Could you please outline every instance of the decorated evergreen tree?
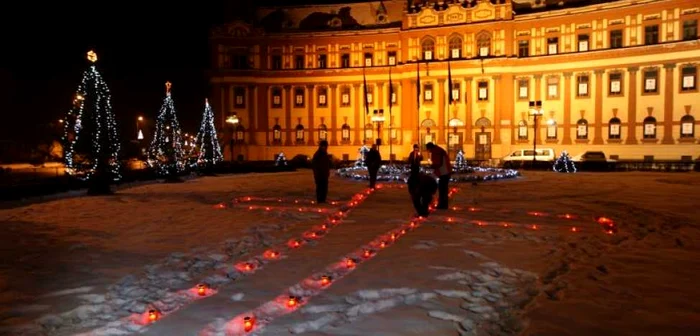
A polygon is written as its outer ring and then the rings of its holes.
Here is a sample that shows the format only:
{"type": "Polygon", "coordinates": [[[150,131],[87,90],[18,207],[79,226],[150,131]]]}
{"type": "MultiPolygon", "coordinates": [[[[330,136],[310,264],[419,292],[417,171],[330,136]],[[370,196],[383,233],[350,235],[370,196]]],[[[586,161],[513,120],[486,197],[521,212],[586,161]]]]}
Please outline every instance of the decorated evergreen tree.
{"type": "Polygon", "coordinates": [[[462,172],[467,170],[468,166],[466,158],[465,158],[463,150],[460,149],[457,154],[454,170],[457,172],[462,172]]]}
{"type": "Polygon", "coordinates": [[[285,154],[282,152],[280,152],[277,157],[275,161],[275,166],[287,166],[287,160],[285,154]]]}
{"type": "Polygon", "coordinates": [[[171,83],[166,81],[166,94],[158,116],[156,122],[156,129],[154,133],[152,142],[149,149],[148,160],[149,165],[154,168],[159,175],[168,177],[169,180],[179,180],[178,173],[182,171],[183,167],[183,162],[182,139],[180,127],[177,118],[173,100],[171,94],[171,83]]]}
{"type": "Polygon", "coordinates": [[[358,158],[357,159],[355,163],[356,168],[357,167],[364,167],[366,166],[365,159],[366,155],[369,151],[371,149],[365,145],[363,145],[359,150],[358,158]]]}
{"type": "Polygon", "coordinates": [[[117,133],[116,123],[111,104],[111,95],[108,87],[96,67],[97,55],[92,50],[87,53],[87,58],[90,63],[88,69],[84,71],[82,79],[75,95],[72,109],[66,114],[63,139],[66,173],[89,180],[89,194],[106,194],[111,193],[110,186],[111,182],[120,179],[120,164],[118,158],[120,144],[117,133]]]}
{"type": "Polygon", "coordinates": [[[214,115],[211,106],[208,102],[208,99],[205,99],[205,107],[201,123],[200,128],[194,141],[193,147],[198,149],[198,163],[204,165],[206,170],[210,173],[215,164],[222,161],[223,158],[218,140],[216,130],[214,123],[214,115]]]}
{"type": "Polygon", "coordinates": [[[574,163],[571,159],[566,151],[562,151],[559,158],[555,162],[552,169],[556,172],[569,173],[574,173],[577,171],[574,163]]]}

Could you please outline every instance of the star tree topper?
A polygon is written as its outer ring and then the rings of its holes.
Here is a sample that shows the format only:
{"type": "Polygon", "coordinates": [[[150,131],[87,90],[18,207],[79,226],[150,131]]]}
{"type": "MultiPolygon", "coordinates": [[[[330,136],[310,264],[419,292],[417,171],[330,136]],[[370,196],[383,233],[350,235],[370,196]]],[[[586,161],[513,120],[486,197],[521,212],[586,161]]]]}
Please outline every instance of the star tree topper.
{"type": "Polygon", "coordinates": [[[92,50],[91,50],[87,52],[87,59],[93,63],[95,63],[97,60],[97,54],[92,50]]]}

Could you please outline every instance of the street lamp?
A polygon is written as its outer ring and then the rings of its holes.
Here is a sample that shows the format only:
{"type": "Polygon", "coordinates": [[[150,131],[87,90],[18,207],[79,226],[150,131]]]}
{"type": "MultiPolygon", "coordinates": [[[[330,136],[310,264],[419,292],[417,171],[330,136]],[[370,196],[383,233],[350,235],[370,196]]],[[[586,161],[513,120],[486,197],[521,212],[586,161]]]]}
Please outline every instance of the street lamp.
{"type": "Polygon", "coordinates": [[[383,123],[385,120],[385,118],[383,114],[383,109],[379,109],[379,110],[375,109],[374,112],[373,116],[371,117],[371,121],[377,123],[377,128],[378,138],[376,142],[379,151],[379,146],[381,146],[381,135],[382,135],[381,131],[381,127],[383,123]]]}
{"type": "Polygon", "coordinates": [[[144,118],[142,116],[138,116],[137,119],[136,125],[137,131],[137,140],[143,140],[144,138],[143,132],[142,131],[140,127],[140,123],[142,122],[144,118]]]}
{"type": "Polygon", "coordinates": [[[231,133],[230,148],[231,162],[235,161],[234,160],[234,157],[235,129],[239,122],[239,120],[235,112],[234,114],[230,116],[226,119],[226,123],[227,123],[232,126],[231,127],[231,133]]]}
{"type": "Polygon", "coordinates": [[[533,156],[533,163],[532,165],[534,170],[536,160],[536,155],[537,137],[538,133],[537,122],[539,117],[543,115],[542,105],[542,101],[529,101],[529,113],[534,119],[534,127],[533,156]]]}

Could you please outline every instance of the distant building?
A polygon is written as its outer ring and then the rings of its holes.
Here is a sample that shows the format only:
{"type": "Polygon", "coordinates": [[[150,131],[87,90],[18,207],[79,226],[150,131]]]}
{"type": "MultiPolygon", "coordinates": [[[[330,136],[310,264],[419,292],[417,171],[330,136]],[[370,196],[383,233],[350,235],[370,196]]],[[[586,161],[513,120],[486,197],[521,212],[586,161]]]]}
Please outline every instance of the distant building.
{"type": "Polygon", "coordinates": [[[535,132],[539,146],[575,154],[592,149],[620,159],[676,159],[699,156],[700,96],[698,78],[700,63],[700,42],[698,32],[700,5],[697,1],[622,0],[618,1],[512,1],[508,0],[446,1],[409,1],[389,0],[331,5],[300,5],[258,9],[255,23],[233,22],[216,28],[211,35],[213,103],[228,146],[232,135],[235,139],[235,153],[251,160],[273,160],[276,153],[285,152],[290,158],[298,154],[311,155],[320,139],[330,141],[329,152],[340,158],[353,159],[360,146],[382,138],[381,154],[388,159],[390,140],[397,159],[407,158],[413,143],[435,142],[450,149],[452,156],[461,148],[469,159],[501,158],[515,149],[532,148],[535,132]],[[542,114],[535,129],[529,106],[530,101],[542,101],[542,114]],[[373,117],[381,109],[385,118],[380,135],[373,117]],[[235,113],[240,123],[226,124],[225,119],[235,113]],[[366,77],[367,109],[365,105],[363,72],[366,77]],[[390,70],[394,95],[390,97],[389,78],[390,70]],[[447,83],[449,63],[452,83],[447,83]],[[449,105],[450,88],[455,102],[449,105]]]}

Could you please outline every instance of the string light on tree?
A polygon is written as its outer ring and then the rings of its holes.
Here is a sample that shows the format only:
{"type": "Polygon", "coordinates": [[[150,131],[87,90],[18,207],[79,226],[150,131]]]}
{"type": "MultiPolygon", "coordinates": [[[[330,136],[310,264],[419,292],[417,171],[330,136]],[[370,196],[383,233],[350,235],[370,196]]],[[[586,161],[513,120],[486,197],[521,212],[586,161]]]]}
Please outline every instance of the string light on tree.
{"type": "Polygon", "coordinates": [[[74,97],[73,106],[63,120],[64,130],[63,142],[64,146],[64,155],[67,174],[86,179],[91,182],[89,192],[95,194],[110,193],[109,185],[111,181],[120,179],[120,164],[118,158],[120,144],[117,133],[117,127],[111,104],[111,92],[96,67],[97,54],[92,50],[87,53],[87,58],[90,63],[88,68],[83,72],[83,76],[74,97]]]}
{"type": "Polygon", "coordinates": [[[156,129],[149,149],[148,162],[150,166],[154,168],[159,175],[172,178],[176,178],[178,174],[183,168],[182,138],[179,124],[177,118],[173,100],[171,94],[172,83],[166,81],[166,94],[158,116],[156,122],[156,129]]]}
{"type": "Polygon", "coordinates": [[[454,170],[457,172],[462,172],[467,171],[469,167],[468,166],[467,161],[464,154],[464,151],[460,149],[457,154],[455,164],[454,170]]]}
{"type": "Polygon", "coordinates": [[[278,155],[276,160],[275,161],[275,166],[287,166],[287,160],[285,154],[282,152],[281,151],[278,155]]]}
{"type": "Polygon", "coordinates": [[[557,172],[566,173],[576,173],[577,170],[574,163],[569,156],[567,151],[562,151],[559,158],[555,162],[553,166],[553,171],[557,172]]]}
{"type": "Polygon", "coordinates": [[[212,168],[217,163],[223,161],[223,157],[221,151],[214,122],[214,113],[207,99],[205,99],[205,107],[199,130],[194,141],[194,145],[198,152],[198,162],[203,164],[208,168],[212,168]]]}

